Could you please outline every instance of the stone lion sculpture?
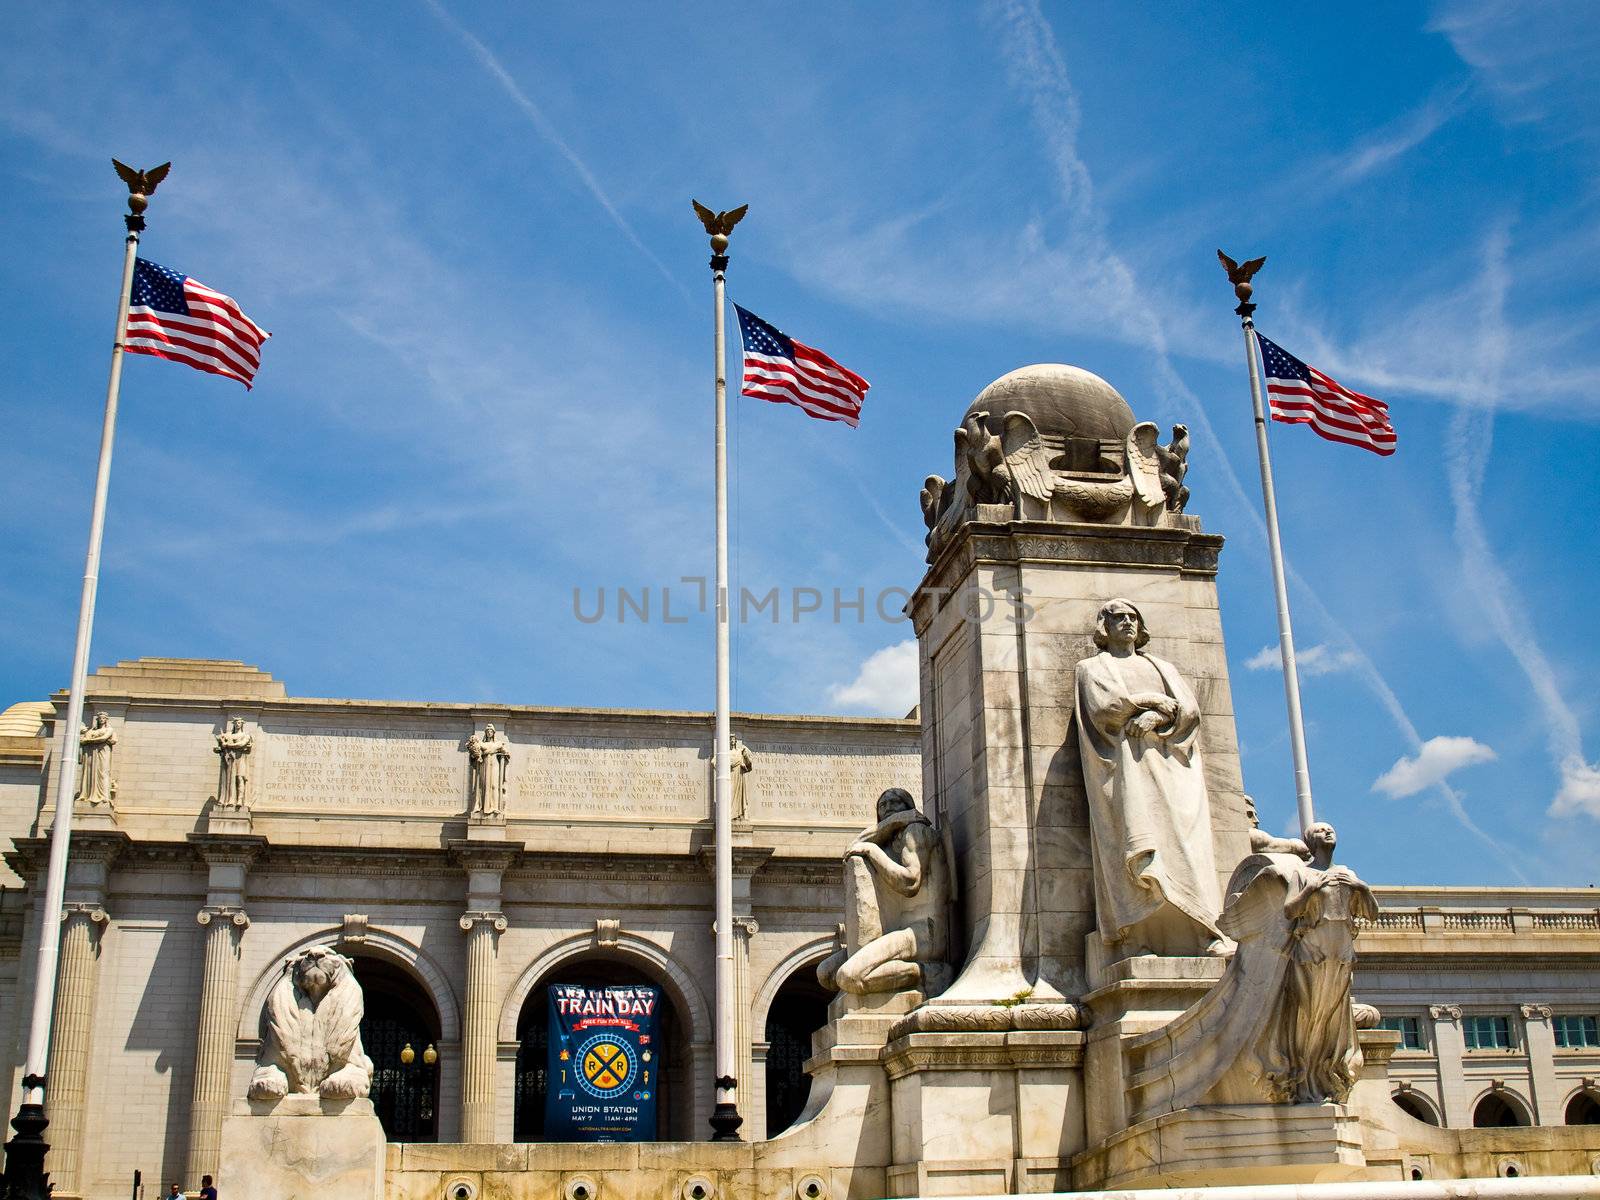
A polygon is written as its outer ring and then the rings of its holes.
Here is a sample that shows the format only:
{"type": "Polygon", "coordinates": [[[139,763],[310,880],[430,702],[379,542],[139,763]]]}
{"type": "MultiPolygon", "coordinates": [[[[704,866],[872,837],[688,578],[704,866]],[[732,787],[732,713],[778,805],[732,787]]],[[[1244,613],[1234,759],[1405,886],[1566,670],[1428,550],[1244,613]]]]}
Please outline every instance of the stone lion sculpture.
{"type": "Polygon", "coordinates": [[[351,960],[327,947],[311,947],[288,959],[265,1005],[265,1038],[248,1091],[249,1099],[278,1099],[292,1093],[343,1099],[366,1097],[370,1093],[373,1065],[363,1050],[359,1026],[364,1014],[363,992],[353,974],[351,960]]]}

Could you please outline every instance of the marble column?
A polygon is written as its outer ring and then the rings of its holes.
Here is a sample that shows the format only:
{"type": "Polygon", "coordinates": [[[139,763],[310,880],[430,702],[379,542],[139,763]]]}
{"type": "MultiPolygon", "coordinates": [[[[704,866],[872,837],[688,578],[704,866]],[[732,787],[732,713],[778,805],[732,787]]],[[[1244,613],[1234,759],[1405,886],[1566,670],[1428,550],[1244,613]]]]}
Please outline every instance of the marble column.
{"type": "Polygon", "coordinates": [[[47,1075],[46,1112],[49,1122],[47,1137],[51,1147],[47,1163],[56,1196],[80,1196],[85,1102],[93,1030],[101,934],[109,918],[104,908],[92,903],[77,902],[64,904],[56,1000],[47,1075]]]}
{"type": "Polygon", "coordinates": [[[1561,1106],[1561,1089],[1555,1073],[1555,1057],[1554,1032],[1551,1025],[1552,1007],[1542,1003],[1524,1003],[1519,1006],[1524,1023],[1524,1037],[1529,1066],[1529,1099],[1532,1109],[1532,1121],[1539,1125],[1558,1125],[1563,1123],[1564,1115],[1561,1106]]]}
{"type": "Polygon", "coordinates": [[[750,952],[752,939],[759,931],[759,922],[752,916],[736,914],[733,919],[735,1023],[735,1076],[740,1082],[741,1114],[744,1118],[747,1138],[753,1133],[753,1102],[755,1098],[753,1048],[753,1032],[751,1026],[751,1011],[753,1000],[750,977],[750,952]]]}
{"type": "Polygon", "coordinates": [[[1428,1006],[1433,1022],[1432,1035],[1439,1074],[1440,1092],[1444,1124],[1452,1128],[1470,1128],[1472,1124],[1470,1108],[1471,1098],[1467,1091],[1464,1072],[1464,1037],[1461,1026],[1462,1009],[1456,1004],[1438,1004],[1428,1006]]]}
{"type": "Polygon", "coordinates": [[[509,925],[503,913],[492,911],[467,911],[459,920],[468,937],[462,1065],[462,1143],[485,1144],[496,1141],[495,1080],[498,1035],[497,938],[509,925]]]}
{"type": "Polygon", "coordinates": [[[242,909],[231,905],[208,905],[197,914],[197,921],[205,930],[204,963],[201,987],[193,1093],[190,1110],[187,1164],[187,1178],[197,1181],[205,1174],[218,1175],[223,1121],[231,1105],[230,1089],[235,1043],[240,942],[250,920],[242,909]]]}

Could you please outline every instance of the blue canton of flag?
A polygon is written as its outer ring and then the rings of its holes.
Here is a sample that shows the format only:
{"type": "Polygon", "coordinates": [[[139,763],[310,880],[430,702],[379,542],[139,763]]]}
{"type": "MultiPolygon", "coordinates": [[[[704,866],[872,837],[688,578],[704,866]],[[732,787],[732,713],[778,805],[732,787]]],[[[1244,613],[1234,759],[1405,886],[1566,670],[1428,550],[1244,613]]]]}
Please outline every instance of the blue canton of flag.
{"type": "Polygon", "coordinates": [[[132,284],[125,348],[128,352],[157,356],[238,380],[249,388],[259,367],[259,350],[269,335],[246,316],[233,299],[178,272],[143,259],[137,259],[132,284]]]}
{"type": "Polygon", "coordinates": [[[767,322],[735,304],[744,349],[742,394],[774,402],[793,404],[817,419],[842,421],[853,427],[858,426],[863,399],[871,384],[820,351],[792,339],[767,322]]]}

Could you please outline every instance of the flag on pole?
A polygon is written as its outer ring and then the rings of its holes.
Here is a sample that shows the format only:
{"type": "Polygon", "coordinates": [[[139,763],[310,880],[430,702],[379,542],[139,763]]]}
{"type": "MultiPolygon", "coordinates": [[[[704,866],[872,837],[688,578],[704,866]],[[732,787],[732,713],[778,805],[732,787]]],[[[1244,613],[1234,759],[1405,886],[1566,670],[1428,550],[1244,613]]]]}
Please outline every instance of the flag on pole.
{"type": "Polygon", "coordinates": [[[188,364],[200,370],[236,379],[249,389],[259,366],[259,349],[270,335],[247,317],[233,299],[175,271],[141,258],[135,262],[125,346],[129,353],[146,354],[188,364]]]}
{"type": "Polygon", "coordinates": [[[1393,455],[1397,439],[1384,401],[1349,390],[1319,370],[1297,359],[1257,332],[1261,348],[1271,418],[1282,423],[1306,423],[1322,438],[1364,448],[1383,456],[1393,455]]]}
{"type": "Polygon", "coordinates": [[[842,421],[856,428],[864,397],[871,384],[822,352],[790,338],[775,327],[736,304],[744,352],[742,394],[774,402],[793,404],[817,419],[842,421]]]}

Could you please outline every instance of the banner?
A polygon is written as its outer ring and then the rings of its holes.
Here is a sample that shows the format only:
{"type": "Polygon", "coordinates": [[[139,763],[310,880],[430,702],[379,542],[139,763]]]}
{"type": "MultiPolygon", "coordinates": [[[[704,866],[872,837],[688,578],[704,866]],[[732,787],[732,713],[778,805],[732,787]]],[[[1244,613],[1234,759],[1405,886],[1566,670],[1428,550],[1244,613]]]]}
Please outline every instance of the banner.
{"type": "Polygon", "coordinates": [[[613,986],[596,988],[567,984],[549,985],[548,1081],[546,1095],[545,1139],[556,1141],[649,1141],[655,1137],[659,1062],[657,1024],[660,990],[646,986],[613,986]]]}

